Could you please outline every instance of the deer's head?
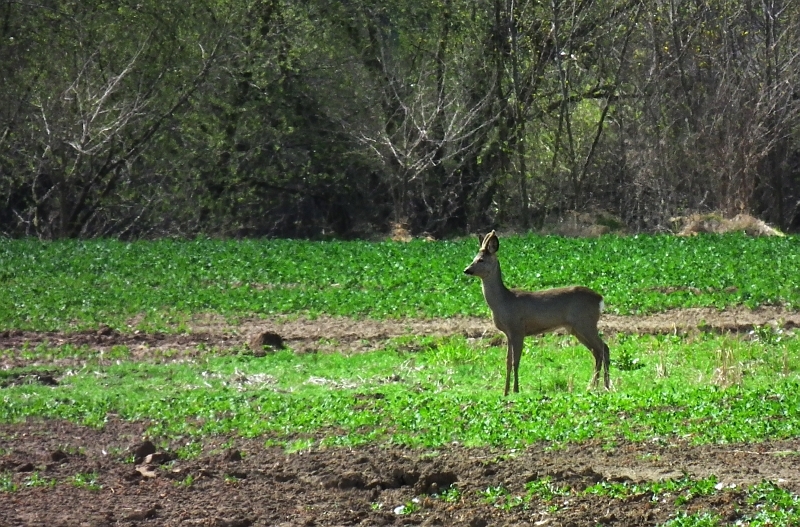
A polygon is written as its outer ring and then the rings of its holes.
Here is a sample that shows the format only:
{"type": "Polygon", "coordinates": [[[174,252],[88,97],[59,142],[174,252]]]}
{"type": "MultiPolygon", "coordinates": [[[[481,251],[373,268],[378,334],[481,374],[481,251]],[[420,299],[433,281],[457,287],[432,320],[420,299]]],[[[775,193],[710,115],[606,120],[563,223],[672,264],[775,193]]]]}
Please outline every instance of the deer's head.
{"type": "Polygon", "coordinates": [[[499,267],[496,254],[499,248],[499,240],[494,230],[482,237],[478,236],[480,247],[478,252],[471,264],[464,270],[464,274],[473,275],[483,279],[492,275],[499,267]]]}

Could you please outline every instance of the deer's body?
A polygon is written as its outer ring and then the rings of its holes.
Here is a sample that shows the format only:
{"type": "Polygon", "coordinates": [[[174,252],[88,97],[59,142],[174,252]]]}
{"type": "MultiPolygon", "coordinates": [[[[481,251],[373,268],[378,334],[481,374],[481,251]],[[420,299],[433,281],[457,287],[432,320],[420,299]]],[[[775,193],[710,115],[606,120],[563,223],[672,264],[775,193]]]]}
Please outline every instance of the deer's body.
{"type": "Polygon", "coordinates": [[[484,237],[478,254],[464,272],[481,278],[484,298],[490,308],[495,326],[506,335],[508,341],[507,368],[505,395],[509,394],[511,371],[514,377],[514,392],[518,392],[518,369],[525,336],[540,334],[562,328],[574,336],[591,351],[595,359],[595,370],[590,385],[596,386],[600,374],[604,369],[604,386],[609,389],[609,349],[599,336],[597,325],[603,306],[603,297],[588,287],[575,286],[531,292],[508,289],[503,282],[499,263],[496,254],[500,244],[496,235],[493,231],[484,237]]]}

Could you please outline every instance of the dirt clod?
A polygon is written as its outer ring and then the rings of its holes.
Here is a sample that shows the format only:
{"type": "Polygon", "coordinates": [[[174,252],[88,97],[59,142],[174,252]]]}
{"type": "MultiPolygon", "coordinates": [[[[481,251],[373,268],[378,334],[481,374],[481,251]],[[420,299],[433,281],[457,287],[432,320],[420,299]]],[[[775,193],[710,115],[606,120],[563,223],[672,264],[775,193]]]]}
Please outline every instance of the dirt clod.
{"type": "Polygon", "coordinates": [[[138,445],[133,448],[134,463],[139,464],[143,462],[146,457],[156,452],[156,447],[151,441],[147,440],[138,445]]]}
{"type": "Polygon", "coordinates": [[[455,472],[449,471],[437,471],[425,475],[418,481],[415,487],[415,491],[419,494],[435,494],[441,491],[446,490],[459,480],[455,472]]]}
{"type": "Polygon", "coordinates": [[[142,465],[144,466],[139,466],[135,469],[142,477],[149,478],[156,478],[157,474],[154,466],[150,465],[142,465]]]}
{"type": "Polygon", "coordinates": [[[273,331],[262,331],[252,335],[248,343],[249,348],[255,353],[263,355],[266,350],[272,351],[277,350],[284,349],[285,345],[282,337],[277,333],[273,331]]]}
{"type": "Polygon", "coordinates": [[[242,461],[242,455],[240,451],[236,449],[228,449],[224,456],[224,461],[235,462],[242,461]]]}
{"type": "Polygon", "coordinates": [[[132,522],[143,521],[152,518],[156,516],[156,509],[155,507],[144,510],[138,510],[131,513],[124,517],[122,520],[132,522]]]}

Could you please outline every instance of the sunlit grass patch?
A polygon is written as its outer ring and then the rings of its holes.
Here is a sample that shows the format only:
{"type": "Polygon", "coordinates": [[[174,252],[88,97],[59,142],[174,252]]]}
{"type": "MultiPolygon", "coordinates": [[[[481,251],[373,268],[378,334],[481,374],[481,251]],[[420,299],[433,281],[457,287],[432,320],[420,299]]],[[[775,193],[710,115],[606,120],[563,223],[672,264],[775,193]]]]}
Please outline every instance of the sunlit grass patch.
{"type": "Polygon", "coordinates": [[[536,442],[562,443],[599,439],[625,438],[634,441],[673,438],[695,442],[742,442],[789,437],[800,433],[800,395],[797,362],[800,338],[788,335],[775,345],[747,336],[702,334],[693,336],[607,336],[613,355],[626,353],[639,366],[627,369],[612,368],[612,392],[585,390],[593,369],[592,355],[571,337],[554,335],[527,340],[521,364],[520,393],[502,397],[506,348],[494,338],[472,339],[460,336],[391,339],[383,350],[359,354],[319,353],[297,354],[285,349],[258,358],[248,354],[218,355],[209,351],[185,360],[170,362],[141,362],[126,360],[53,370],[54,384],[7,381],[36,374],[25,368],[4,370],[0,420],[11,421],[34,417],[61,418],[100,427],[111,413],[124,419],[149,421],[153,437],[201,437],[211,434],[234,434],[244,437],[269,436],[274,442],[285,436],[287,444],[305,437],[321,446],[342,446],[378,442],[434,448],[454,442],[469,446],[491,445],[517,447],[536,442]]]}
{"type": "MultiPolygon", "coordinates": [[[[41,242],[36,240],[0,240],[0,274],[4,278],[0,294],[0,328],[43,330],[96,328],[104,324],[123,331],[186,331],[190,316],[209,313],[233,318],[258,314],[364,316],[373,318],[479,316],[488,314],[477,282],[461,273],[476,251],[473,239],[399,244],[394,242],[271,240],[206,240],[121,242],[114,240],[41,242]]],[[[586,285],[602,293],[609,313],[644,314],[673,308],[778,305],[800,307],[800,291],[795,274],[800,265],[800,247],[795,236],[760,238],[731,234],[678,237],[664,235],[583,239],[528,235],[503,238],[503,272],[508,285],[529,290],[573,284],[586,285]]]]}

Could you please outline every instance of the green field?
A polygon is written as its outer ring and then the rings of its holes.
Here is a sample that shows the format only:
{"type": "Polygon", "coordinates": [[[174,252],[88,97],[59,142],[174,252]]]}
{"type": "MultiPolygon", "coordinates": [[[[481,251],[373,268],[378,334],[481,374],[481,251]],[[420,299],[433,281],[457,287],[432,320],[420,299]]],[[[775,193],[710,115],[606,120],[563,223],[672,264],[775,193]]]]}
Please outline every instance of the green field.
{"type": "MultiPolygon", "coordinates": [[[[505,344],[497,339],[418,335],[388,339],[372,353],[294,353],[288,349],[257,357],[243,345],[225,349],[201,347],[179,361],[165,351],[137,357],[127,345],[100,352],[88,346],[45,344],[0,350],[0,362],[13,366],[0,370],[0,422],[13,423],[32,418],[60,418],[98,428],[110,417],[149,422],[148,435],[166,442],[180,441],[179,457],[189,459],[198,454],[208,437],[262,438],[265,445],[280,445],[288,452],[331,447],[354,447],[375,443],[436,450],[452,445],[514,449],[538,442],[558,447],[595,439],[612,448],[619,441],[668,443],[677,440],[695,444],[749,443],[800,436],[800,338],[790,331],[767,326],[736,334],[604,335],[611,349],[613,392],[585,390],[593,368],[590,353],[568,336],[549,335],[526,341],[520,376],[521,393],[503,398],[505,344]],[[56,386],[44,386],[34,380],[43,374],[59,379],[56,386]]],[[[371,318],[489,316],[477,280],[461,275],[477,249],[475,240],[397,243],[274,241],[42,242],[0,241],[0,330],[64,331],[108,325],[123,331],[185,332],[192,316],[210,313],[222,315],[235,325],[237,317],[285,314],[312,318],[321,315],[371,318]]],[[[796,237],[757,239],[728,235],[685,238],[662,236],[583,240],[533,236],[502,239],[500,256],[507,284],[533,289],[575,283],[591,286],[604,294],[608,312],[623,314],[645,314],[679,307],[780,305],[793,310],[800,306],[800,244],[796,237]]],[[[674,525],[719,525],[712,515],[676,517],[674,525]]],[[[636,492],[627,488],[597,487],[596,492],[636,492]]],[[[787,503],[796,504],[796,496],[780,495],[787,503]]]]}
{"type": "Polygon", "coordinates": [[[70,367],[49,366],[46,373],[61,379],[56,388],[23,381],[43,368],[38,366],[0,371],[4,400],[0,420],[11,421],[36,416],[65,419],[101,427],[108,415],[152,420],[151,434],[157,437],[201,437],[211,434],[233,434],[246,437],[263,436],[284,445],[354,445],[375,441],[434,449],[453,442],[468,445],[490,445],[512,448],[539,441],[560,444],[598,438],[612,443],[618,439],[641,441],[681,439],[699,443],[751,442],[800,435],[800,339],[769,335],[768,340],[709,335],[695,337],[611,336],[613,393],[586,391],[592,363],[589,352],[567,337],[550,336],[528,342],[522,364],[521,393],[508,399],[501,397],[505,348],[457,337],[392,339],[383,351],[355,354],[295,354],[287,350],[256,357],[242,348],[221,355],[210,349],[191,360],[133,360],[124,346],[102,356],[89,348],[59,347],[3,352],[5,360],[26,355],[57,364],[59,358],[70,359],[70,367]]]}
{"type": "MultiPolygon", "coordinates": [[[[87,347],[62,346],[0,351],[8,359],[67,358],[94,368],[67,377],[57,388],[47,389],[6,380],[0,417],[8,421],[33,416],[63,417],[99,426],[110,412],[128,419],[158,416],[153,432],[167,436],[233,432],[246,436],[266,434],[276,440],[344,444],[377,440],[430,447],[450,442],[515,446],[534,441],[580,441],[600,435],[612,442],[617,437],[641,440],[662,437],[689,437],[698,442],[749,441],[795,436],[800,430],[799,338],[768,326],[748,335],[703,334],[692,336],[609,335],[616,392],[586,393],[591,364],[588,352],[569,337],[549,336],[527,340],[522,369],[523,393],[508,402],[496,396],[503,379],[504,344],[454,337],[434,339],[421,335],[387,341],[383,350],[367,354],[294,354],[287,350],[256,359],[245,350],[202,350],[192,362],[134,361],[125,345],[102,357],[87,347]],[[704,422],[715,419],[724,424],[710,429],[704,422]]],[[[226,316],[290,314],[385,317],[488,315],[477,281],[460,272],[476,251],[475,240],[407,243],[272,241],[43,242],[5,240],[0,246],[0,329],[58,330],[109,325],[124,330],[186,331],[183,322],[193,315],[211,312],[226,316]],[[135,327],[126,322],[138,315],[135,327]]],[[[800,245],[797,238],[755,238],[727,235],[690,237],[605,237],[593,240],[529,236],[502,239],[501,254],[506,282],[530,289],[581,282],[604,292],[608,312],[644,313],[678,307],[779,304],[795,309],[800,301],[800,245]]],[[[0,371],[0,379],[24,378],[24,368],[0,371]]]]}
{"type": "MultiPolygon", "coordinates": [[[[475,282],[461,273],[478,248],[475,240],[399,243],[389,242],[317,242],[282,240],[202,241],[117,242],[112,240],[77,242],[0,241],[0,328],[51,330],[106,324],[126,330],[126,320],[139,315],[144,329],[169,329],[185,316],[209,311],[228,316],[290,314],[390,317],[446,317],[456,315],[485,315],[487,311],[475,282]]],[[[574,283],[591,287],[604,294],[608,313],[641,314],[679,307],[744,305],[750,307],[766,304],[800,307],[800,240],[793,235],[782,238],[752,238],[736,235],[602,237],[591,240],[533,236],[502,238],[500,256],[507,285],[531,290],[574,283]]]]}

